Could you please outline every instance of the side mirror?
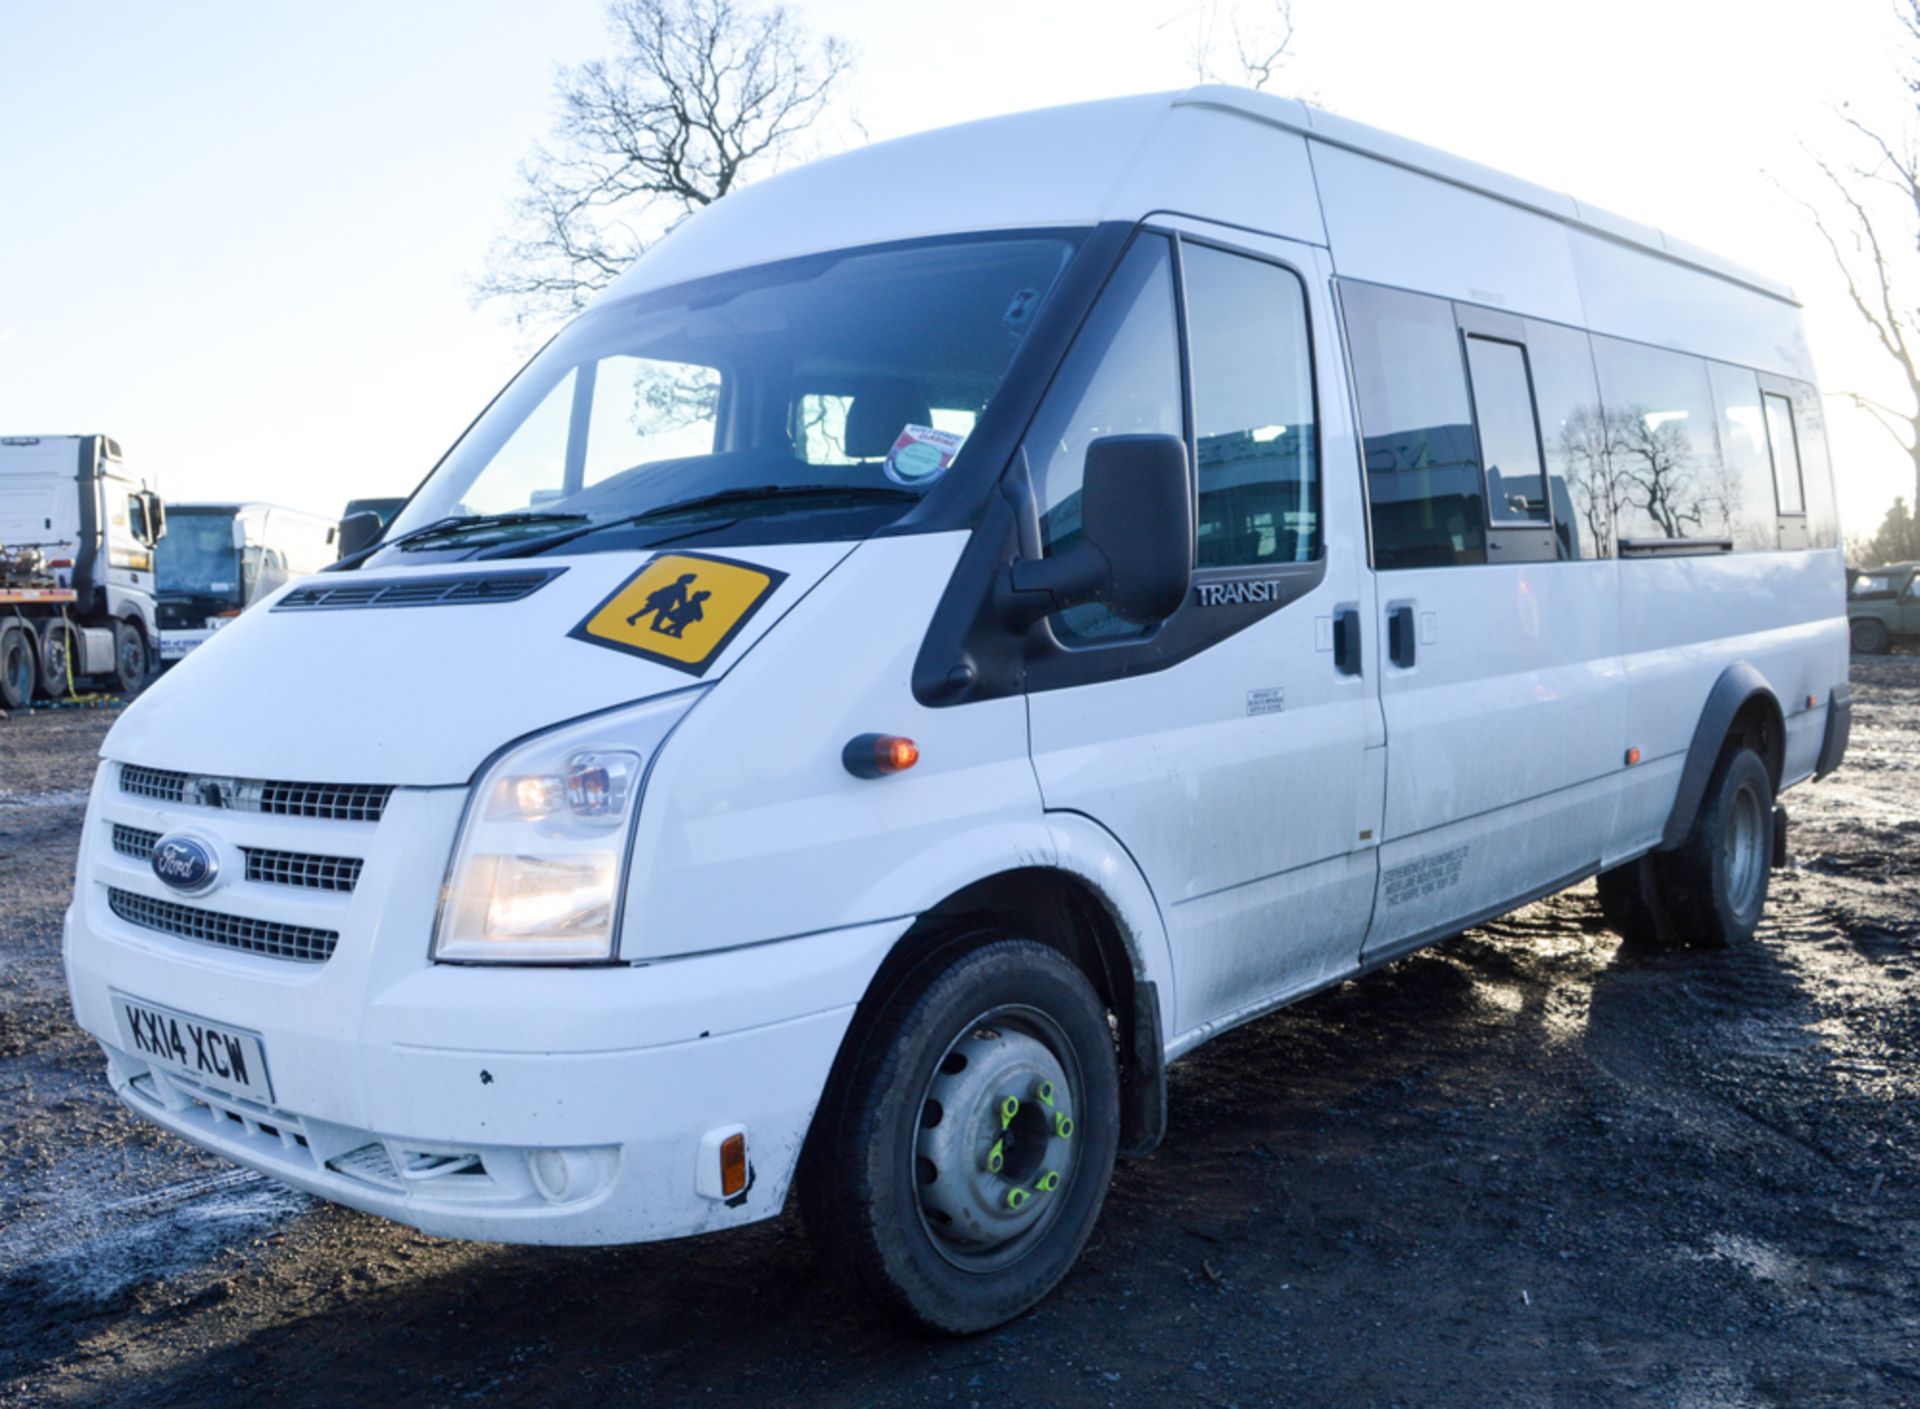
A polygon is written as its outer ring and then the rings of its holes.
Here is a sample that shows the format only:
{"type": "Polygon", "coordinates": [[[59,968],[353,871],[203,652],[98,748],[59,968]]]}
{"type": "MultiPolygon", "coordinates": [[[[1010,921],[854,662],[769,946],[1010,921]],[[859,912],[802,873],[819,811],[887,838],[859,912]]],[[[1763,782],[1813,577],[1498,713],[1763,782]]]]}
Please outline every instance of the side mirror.
{"type": "Polygon", "coordinates": [[[362,511],[347,516],[340,521],[336,538],[339,558],[345,558],[361,552],[379,539],[383,527],[379,515],[371,511],[362,511]]]}
{"type": "Polygon", "coordinates": [[[164,501],[153,491],[143,491],[148,525],[152,535],[149,546],[156,545],[167,536],[167,519],[164,501]]]}
{"type": "Polygon", "coordinates": [[[1081,534],[1043,559],[1016,561],[1010,572],[1009,618],[1026,625],[1049,613],[1087,602],[1100,602],[1127,621],[1144,624],[1162,621],[1178,609],[1189,591],[1194,557],[1194,494],[1184,440],[1172,435],[1121,435],[1096,439],[1087,450],[1081,496],[1081,534]]]}

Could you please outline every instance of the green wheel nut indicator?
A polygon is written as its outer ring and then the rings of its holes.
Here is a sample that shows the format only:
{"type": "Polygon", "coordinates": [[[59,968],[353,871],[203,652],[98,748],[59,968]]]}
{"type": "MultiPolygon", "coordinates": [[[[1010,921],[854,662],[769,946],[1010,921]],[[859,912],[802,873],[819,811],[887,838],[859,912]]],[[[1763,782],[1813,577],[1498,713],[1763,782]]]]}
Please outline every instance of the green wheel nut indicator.
{"type": "Polygon", "coordinates": [[[1070,1139],[1073,1133],[1074,1123],[1070,1117],[1063,1113],[1056,1113],[1055,1124],[1056,1133],[1060,1139],[1070,1139]]]}
{"type": "Polygon", "coordinates": [[[987,1158],[987,1170],[992,1173],[999,1173],[1004,1165],[1004,1140],[998,1140],[989,1152],[987,1158]]]}
{"type": "Polygon", "coordinates": [[[1043,1104],[1051,1107],[1053,1103],[1054,1091],[1053,1084],[1049,1081],[1041,1081],[1038,1086],[1036,1092],[1037,1099],[1043,1104]]]}
{"type": "Polygon", "coordinates": [[[1021,1208],[1030,1196],[1026,1190],[1017,1187],[1007,1191],[1006,1200],[1008,1208],[1016,1211],[1021,1208]]]}
{"type": "Polygon", "coordinates": [[[1017,1097],[1007,1096],[1000,1105],[1000,1117],[1003,1130],[1008,1127],[1020,1108],[1020,1103],[1017,1097]]]}
{"type": "Polygon", "coordinates": [[[1060,1185],[1060,1176],[1057,1171],[1049,1170],[1037,1181],[1035,1187],[1038,1192],[1045,1193],[1054,1192],[1060,1185]]]}

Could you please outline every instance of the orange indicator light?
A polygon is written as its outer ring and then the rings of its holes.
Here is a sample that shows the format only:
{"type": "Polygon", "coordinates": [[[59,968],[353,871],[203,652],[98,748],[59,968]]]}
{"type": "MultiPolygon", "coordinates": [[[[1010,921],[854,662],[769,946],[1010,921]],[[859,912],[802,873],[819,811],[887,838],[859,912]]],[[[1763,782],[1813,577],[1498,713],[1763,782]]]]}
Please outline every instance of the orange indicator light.
{"type": "Polygon", "coordinates": [[[1626,751],[1625,760],[1627,766],[1632,766],[1638,763],[1641,758],[1641,750],[1637,747],[1631,747],[1626,751]]]}
{"type": "Polygon", "coordinates": [[[720,1147],[720,1164],[722,1196],[731,1197],[744,1191],[747,1185],[746,1139],[744,1134],[737,1133],[725,1138],[720,1147]]]}
{"type": "Polygon", "coordinates": [[[862,734],[849,741],[843,750],[842,761],[847,770],[857,777],[872,779],[902,772],[914,766],[919,760],[920,752],[914,740],[902,736],[862,734]]]}

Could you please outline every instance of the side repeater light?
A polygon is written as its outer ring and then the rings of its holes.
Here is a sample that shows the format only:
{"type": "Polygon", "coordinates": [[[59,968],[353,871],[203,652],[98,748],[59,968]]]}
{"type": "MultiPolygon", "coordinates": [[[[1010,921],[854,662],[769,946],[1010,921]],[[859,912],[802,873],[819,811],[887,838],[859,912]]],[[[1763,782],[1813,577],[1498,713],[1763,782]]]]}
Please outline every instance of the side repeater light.
{"type": "Polygon", "coordinates": [[[857,736],[847,742],[843,750],[842,761],[847,770],[857,778],[875,779],[905,771],[916,764],[920,756],[917,744],[911,738],[871,733],[857,736]]]}

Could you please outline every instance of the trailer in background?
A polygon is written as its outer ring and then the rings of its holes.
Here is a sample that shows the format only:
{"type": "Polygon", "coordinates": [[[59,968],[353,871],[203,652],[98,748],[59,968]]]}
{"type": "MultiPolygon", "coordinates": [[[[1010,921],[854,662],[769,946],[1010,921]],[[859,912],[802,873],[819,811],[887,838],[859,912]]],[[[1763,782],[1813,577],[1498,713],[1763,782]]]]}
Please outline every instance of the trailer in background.
{"type": "Polygon", "coordinates": [[[64,698],[97,683],[127,694],[140,688],[151,674],[157,633],[152,583],[154,547],[166,533],[165,509],[158,495],[123,469],[120,447],[109,436],[0,436],[0,708],[20,708],[37,696],[64,698]]]}
{"type": "Polygon", "coordinates": [[[336,559],[336,521],[264,502],[183,503],[171,507],[169,536],[157,554],[157,612],[160,630],[160,657],[163,667],[178,661],[249,606],[291,580],[320,570],[336,559]]]}

